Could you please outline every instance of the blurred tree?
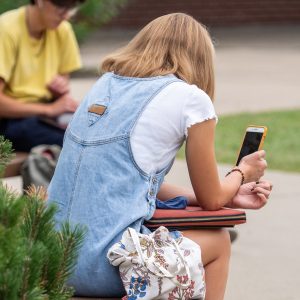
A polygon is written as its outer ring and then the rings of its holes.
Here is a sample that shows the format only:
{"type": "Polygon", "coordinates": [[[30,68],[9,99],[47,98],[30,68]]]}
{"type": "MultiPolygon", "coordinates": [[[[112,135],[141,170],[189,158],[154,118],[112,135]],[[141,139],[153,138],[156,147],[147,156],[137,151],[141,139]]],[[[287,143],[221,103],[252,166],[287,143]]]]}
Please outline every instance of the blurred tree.
{"type": "Polygon", "coordinates": [[[81,6],[80,10],[74,18],[73,23],[74,30],[80,43],[84,39],[89,32],[100,27],[102,25],[110,21],[113,17],[117,15],[120,10],[129,0],[86,0],[86,2],[81,6]]]}
{"type": "Polygon", "coordinates": [[[30,1],[22,0],[17,0],[13,1],[9,0],[1,0],[0,5],[0,14],[2,14],[4,12],[9,10],[14,9],[20,6],[28,3],[30,1]]]}
{"type": "MultiPolygon", "coordinates": [[[[79,11],[75,17],[71,21],[73,25],[75,33],[79,41],[79,42],[83,41],[89,32],[100,27],[102,25],[106,23],[119,12],[122,7],[129,1],[127,0],[86,0],[86,2],[81,6],[79,11]]],[[[21,6],[29,3],[29,0],[0,0],[0,14],[6,11],[14,9],[21,6]]]]}

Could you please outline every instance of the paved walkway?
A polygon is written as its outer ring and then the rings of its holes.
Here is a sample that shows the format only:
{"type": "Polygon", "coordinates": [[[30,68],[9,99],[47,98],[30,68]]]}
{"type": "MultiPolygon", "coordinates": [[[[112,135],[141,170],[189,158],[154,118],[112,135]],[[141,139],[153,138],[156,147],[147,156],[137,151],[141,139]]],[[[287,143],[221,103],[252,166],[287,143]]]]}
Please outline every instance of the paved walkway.
{"type": "MultiPolygon", "coordinates": [[[[275,109],[285,109],[300,108],[300,90],[299,86],[300,70],[300,26],[267,27],[266,28],[252,27],[213,30],[213,35],[216,42],[216,53],[217,98],[215,103],[218,114],[225,114],[246,111],[257,111],[275,109]]],[[[299,224],[300,200],[300,174],[292,174],[272,171],[268,171],[266,177],[274,182],[274,190],[269,203],[265,208],[259,211],[247,211],[248,220],[247,224],[238,226],[239,236],[238,240],[233,244],[230,276],[225,300],[300,300],[300,261],[299,257],[300,249],[300,228],[299,224]]],[[[95,68],[103,57],[115,48],[125,44],[128,39],[133,36],[134,32],[115,31],[97,32],[83,45],[82,50],[84,64],[87,69],[95,68]]],[[[177,160],[167,179],[171,182],[186,186],[190,186],[185,163],[177,160]]],[[[95,82],[95,78],[78,78],[72,80],[73,95],[81,100],[89,87],[95,82]]],[[[19,178],[9,179],[8,183],[20,189],[21,183],[19,178]]],[[[220,166],[221,177],[230,166],[220,166]]]]}
{"type": "MultiPolygon", "coordinates": [[[[265,110],[300,107],[300,90],[299,86],[300,70],[300,25],[294,26],[268,27],[263,28],[257,27],[250,27],[222,29],[216,29],[211,32],[215,41],[216,47],[216,99],[215,104],[218,114],[225,114],[243,111],[261,111],[265,110]]],[[[124,45],[136,33],[132,31],[115,31],[106,30],[94,34],[82,47],[83,62],[86,69],[97,69],[103,57],[117,48],[124,45]]],[[[74,96],[81,100],[89,87],[95,82],[94,78],[84,79],[76,79],[72,81],[74,96]]]]}

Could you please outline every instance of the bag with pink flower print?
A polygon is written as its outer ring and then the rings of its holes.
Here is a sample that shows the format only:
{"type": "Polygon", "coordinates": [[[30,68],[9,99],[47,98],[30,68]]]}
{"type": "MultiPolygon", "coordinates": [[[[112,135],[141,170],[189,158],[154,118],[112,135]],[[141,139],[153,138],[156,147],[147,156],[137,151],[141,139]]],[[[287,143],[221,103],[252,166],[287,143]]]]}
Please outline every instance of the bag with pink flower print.
{"type": "Polygon", "coordinates": [[[201,261],[201,252],[200,248],[196,243],[189,239],[181,236],[175,239],[170,235],[167,228],[161,226],[149,235],[138,233],[133,228],[128,228],[123,234],[121,241],[113,245],[109,250],[107,256],[111,264],[115,266],[119,266],[119,272],[127,295],[121,299],[131,300],[144,299],[142,300],[165,299],[171,300],[180,299],[184,300],[193,299],[204,299],[205,295],[204,269],[201,261]]]}

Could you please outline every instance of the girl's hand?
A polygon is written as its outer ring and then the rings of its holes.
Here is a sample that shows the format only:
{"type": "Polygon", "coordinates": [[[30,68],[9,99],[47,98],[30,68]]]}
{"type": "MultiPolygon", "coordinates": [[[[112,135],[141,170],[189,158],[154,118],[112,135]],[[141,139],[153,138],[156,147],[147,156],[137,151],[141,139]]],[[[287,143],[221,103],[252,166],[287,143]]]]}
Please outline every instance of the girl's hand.
{"type": "Polygon", "coordinates": [[[268,181],[263,181],[258,182],[252,182],[244,184],[240,187],[237,193],[234,197],[230,202],[229,206],[233,208],[254,209],[259,209],[264,206],[267,202],[271,192],[273,185],[268,181]]]}
{"type": "Polygon", "coordinates": [[[245,176],[245,183],[253,181],[259,181],[259,180],[264,174],[264,172],[267,167],[267,163],[265,159],[265,154],[266,154],[264,150],[260,150],[253,153],[244,157],[243,158],[238,166],[243,172],[245,176]]]}

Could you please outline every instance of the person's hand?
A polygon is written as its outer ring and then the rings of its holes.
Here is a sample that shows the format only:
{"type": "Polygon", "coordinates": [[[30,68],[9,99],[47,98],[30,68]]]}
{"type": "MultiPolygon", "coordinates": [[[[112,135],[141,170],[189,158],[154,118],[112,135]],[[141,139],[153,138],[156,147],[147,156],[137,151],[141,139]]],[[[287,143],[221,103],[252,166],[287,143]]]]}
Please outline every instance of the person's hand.
{"type": "Polygon", "coordinates": [[[70,95],[71,94],[65,94],[53,102],[54,103],[47,104],[46,115],[50,117],[55,117],[60,115],[66,112],[75,112],[78,106],[78,102],[73,99],[70,95]]]}
{"type": "Polygon", "coordinates": [[[70,89],[68,77],[60,75],[56,75],[52,80],[47,86],[47,87],[54,97],[58,97],[63,95],[67,93],[69,93],[70,89]]]}
{"type": "Polygon", "coordinates": [[[273,186],[269,181],[263,181],[257,182],[252,182],[244,184],[240,187],[237,193],[231,201],[228,206],[233,208],[254,209],[259,209],[266,204],[268,200],[273,186]]]}
{"type": "Polygon", "coordinates": [[[267,166],[267,163],[265,159],[265,154],[266,154],[264,150],[260,150],[253,153],[244,157],[243,158],[238,166],[242,171],[244,173],[245,179],[245,183],[253,181],[255,182],[259,180],[264,174],[264,172],[267,166]]]}

